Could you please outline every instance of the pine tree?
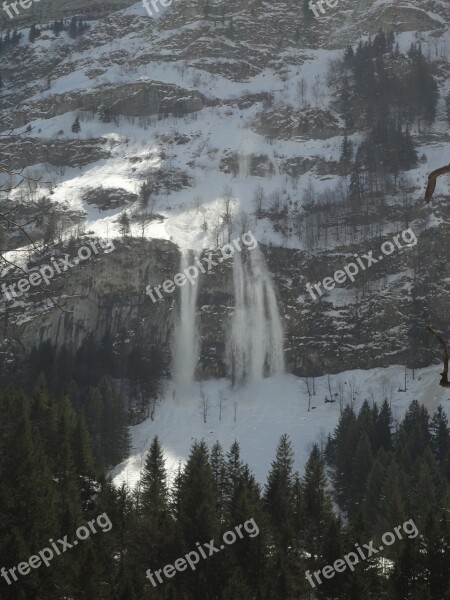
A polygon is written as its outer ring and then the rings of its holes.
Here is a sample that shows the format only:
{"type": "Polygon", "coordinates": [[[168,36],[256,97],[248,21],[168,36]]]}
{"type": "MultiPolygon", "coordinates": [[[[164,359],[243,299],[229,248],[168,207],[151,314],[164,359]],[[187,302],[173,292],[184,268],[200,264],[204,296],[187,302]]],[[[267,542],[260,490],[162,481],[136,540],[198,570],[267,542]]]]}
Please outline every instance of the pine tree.
{"type": "Polygon", "coordinates": [[[111,117],[109,109],[103,104],[99,106],[98,111],[98,117],[100,121],[104,123],[108,123],[111,121],[111,117]]]}
{"type": "Polygon", "coordinates": [[[307,551],[312,554],[317,555],[322,545],[325,532],[329,528],[333,518],[332,513],[332,506],[331,499],[326,490],[327,486],[323,461],[318,448],[315,443],[305,468],[305,473],[301,480],[301,486],[304,515],[304,531],[302,537],[307,551]]]}
{"type": "Polygon", "coordinates": [[[353,112],[353,96],[351,87],[348,78],[344,77],[341,88],[339,91],[338,100],[338,110],[344,121],[345,129],[347,131],[352,131],[355,125],[354,121],[353,112]]]}
{"type": "Polygon", "coordinates": [[[352,482],[352,471],[355,458],[356,447],[359,437],[360,429],[356,421],[356,417],[352,407],[347,405],[340,416],[339,422],[335,432],[334,441],[334,458],[333,462],[334,470],[334,474],[333,478],[337,500],[342,508],[346,507],[350,499],[352,482]]]}
{"type": "Polygon", "coordinates": [[[178,465],[177,470],[174,476],[171,488],[170,501],[170,511],[173,518],[177,521],[180,511],[181,503],[182,497],[181,499],[183,480],[183,470],[181,460],[178,465]]]}
{"type": "Polygon", "coordinates": [[[168,499],[167,476],[163,452],[157,436],[155,436],[146,457],[141,480],[141,487],[140,508],[144,514],[150,516],[157,521],[166,519],[168,514],[168,499]]]}
{"type": "Polygon", "coordinates": [[[391,531],[392,523],[402,523],[409,517],[405,508],[405,503],[408,487],[406,478],[400,467],[397,464],[393,463],[387,467],[383,486],[380,491],[381,499],[379,505],[379,520],[376,526],[379,532],[391,531]]]}
{"type": "Polygon", "coordinates": [[[424,520],[420,528],[420,537],[413,542],[414,549],[419,545],[418,565],[419,569],[416,569],[415,576],[421,580],[422,584],[428,588],[432,598],[445,598],[445,594],[449,592],[448,566],[450,558],[450,524],[447,513],[443,511],[437,511],[434,506],[424,520]]]}
{"type": "Polygon", "coordinates": [[[42,438],[45,448],[47,454],[53,462],[54,458],[58,451],[57,438],[56,440],[57,430],[57,416],[55,404],[49,393],[44,374],[41,373],[34,388],[31,401],[30,414],[34,426],[37,427],[42,438]]]}
{"type": "Polygon", "coordinates": [[[348,45],[346,48],[344,55],[344,63],[347,67],[351,67],[352,63],[354,59],[354,51],[352,45],[348,45]]]}
{"type": "Polygon", "coordinates": [[[293,538],[293,492],[294,478],[293,469],[294,455],[291,443],[287,434],[283,434],[280,438],[277,448],[275,461],[272,462],[265,488],[264,499],[266,508],[269,515],[272,527],[272,532],[282,553],[286,554],[293,538]]]}
{"type": "Polygon", "coordinates": [[[101,420],[102,428],[102,448],[106,466],[112,466],[118,464],[128,457],[131,445],[127,414],[121,398],[106,377],[104,377],[99,381],[98,388],[103,399],[101,420]]]}
{"type": "MultiPolygon", "coordinates": [[[[439,474],[436,462],[430,448],[428,446],[421,457],[414,463],[414,473],[410,479],[410,492],[407,506],[411,514],[418,515],[422,514],[426,515],[430,511],[432,511],[437,504],[437,496],[441,494],[444,488],[443,481],[439,474]]],[[[423,525],[419,517],[417,524],[419,526],[423,525]]]]}
{"type": "MultiPolygon", "coordinates": [[[[2,476],[0,491],[0,560],[3,565],[16,565],[26,557],[36,553],[48,543],[48,539],[59,531],[58,524],[58,487],[55,483],[51,471],[51,467],[45,452],[40,433],[32,424],[29,411],[29,403],[23,394],[10,388],[4,393],[0,393],[1,418],[0,431],[1,446],[0,461],[0,469],[2,476]]],[[[51,598],[50,589],[57,580],[58,572],[55,568],[39,586],[39,594],[51,598]]],[[[32,578],[26,585],[36,585],[36,578],[32,578]]],[[[32,589],[27,597],[33,597],[32,589]]]]}
{"type": "Polygon", "coordinates": [[[233,573],[245,564],[245,573],[243,573],[243,580],[248,586],[261,588],[266,577],[266,538],[265,533],[267,526],[267,520],[261,504],[261,488],[246,464],[239,482],[234,492],[223,529],[231,531],[238,524],[253,520],[253,528],[258,535],[251,538],[245,536],[242,540],[238,539],[228,550],[226,560],[224,556],[224,567],[226,571],[233,573]]]}
{"type": "Polygon", "coordinates": [[[386,454],[384,450],[380,450],[375,459],[367,478],[362,505],[362,513],[366,528],[375,534],[381,536],[383,532],[378,530],[377,525],[380,520],[380,513],[381,509],[380,504],[381,501],[380,492],[384,487],[386,478],[387,467],[391,460],[391,456],[386,454]]]}
{"type": "Polygon", "coordinates": [[[367,436],[371,450],[375,446],[376,442],[375,431],[375,424],[373,410],[371,409],[367,400],[364,400],[357,417],[357,422],[360,427],[361,431],[365,432],[367,436]]]}
{"type": "Polygon", "coordinates": [[[81,499],[81,490],[79,486],[79,478],[76,472],[73,456],[73,440],[75,425],[75,416],[69,400],[66,396],[58,404],[56,443],[58,450],[55,459],[55,463],[54,474],[57,478],[60,497],[61,531],[73,531],[81,519],[82,512],[81,499]]]}
{"type": "Polygon", "coordinates": [[[241,479],[243,473],[244,465],[240,458],[240,449],[239,444],[235,441],[231,446],[226,455],[227,462],[226,467],[226,477],[227,479],[225,495],[226,499],[226,505],[228,506],[231,498],[241,479]]]}
{"type": "Polygon", "coordinates": [[[75,15],[71,20],[68,31],[70,37],[74,39],[75,37],[76,39],[78,31],[77,26],[77,21],[75,15]]]}
{"type": "Polygon", "coordinates": [[[84,508],[90,506],[95,487],[94,476],[94,463],[92,453],[91,443],[85,419],[84,412],[79,412],[76,416],[76,421],[74,429],[72,447],[73,445],[73,459],[76,472],[80,478],[81,494],[81,498],[84,508]]]}
{"type": "Polygon", "coordinates": [[[149,201],[151,194],[151,187],[150,182],[146,181],[144,182],[143,182],[140,188],[139,193],[141,200],[141,201],[143,208],[147,208],[149,203],[149,201]]]}
{"type": "Polygon", "coordinates": [[[81,129],[79,117],[77,116],[73,124],[72,125],[72,132],[75,133],[79,133],[81,129]]]}
{"type": "Polygon", "coordinates": [[[397,450],[404,468],[406,472],[413,473],[415,460],[421,456],[425,448],[430,443],[429,416],[427,411],[424,406],[419,404],[417,400],[413,400],[410,405],[400,426],[398,435],[397,450]]]}
{"type": "Polygon", "coordinates": [[[36,26],[37,25],[33,24],[30,29],[29,34],[29,40],[32,44],[34,41],[34,40],[40,36],[41,32],[36,26]]]}
{"type": "Polygon", "coordinates": [[[441,405],[439,405],[432,418],[430,426],[431,438],[431,446],[438,464],[441,468],[446,466],[449,460],[450,444],[450,433],[447,416],[441,405]]]}
{"type": "Polygon", "coordinates": [[[364,500],[367,479],[373,465],[373,455],[369,439],[365,431],[363,431],[360,436],[356,450],[356,453],[354,465],[352,472],[353,491],[352,495],[353,499],[352,506],[352,510],[359,509],[360,503],[364,500]]]}
{"type": "MultiPolygon", "coordinates": [[[[182,553],[196,548],[196,542],[202,542],[218,538],[219,528],[219,518],[216,499],[214,478],[209,461],[208,451],[205,441],[194,443],[184,471],[179,498],[179,513],[177,525],[178,532],[177,536],[181,543],[178,552],[182,553]]],[[[185,582],[185,592],[188,597],[214,597],[215,593],[217,573],[221,570],[220,561],[206,560],[199,565],[195,575],[185,582]]]]}
{"type": "MultiPolygon", "coordinates": [[[[320,541],[321,545],[319,554],[321,563],[331,565],[345,554],[344,547],[344,541],[340,521],[334,518],[329,521],[327,529],[324,532],[320,541]]],[[[326,598],[338,598],[343,597],[341,592],[344,579],[342,575],[337,573],[331,580],[322,579],[322,584],[320,590],[326,598]]],[[[310,569],[314,566],[314,562],[313,565],[307,565],[310,569]]]]}
{"type": "Polygon", "coordinates": [[[213,446],[211,450],[210,462],[214,480],[217,503],[217,508],[219,516],[222,522],[226,509],[228,476],[227,467],[222,447],[218,441],[213,446]]]}
{"type": "Polygon", "coordinates": [[[130,233],[130,221],[128,216],[124,211],[119,218],[119,229],[122,236],[125,237],[129,235],[130,233]]]}
{"type": "Polygon", "coordinates": [[[348,138],[347,133],[345,133],[341,146],[340,164],[346,171],[350,169],[353,153],[353,146],[352,142],[348,138]]]}
{"type": "Polygon", "coordinates": [[[392,412],[387,399],[384,399],[383,403],[377,417],[375,419],[375,449],[383,448],[385,451],[389,451],[392,447],[392,433],[393,421],[392,412]]]}
{"type": "Polygon", "coordinates": [[[178,521],[185,545],[189,549],[194,548],[197,540],[210,540],[217,535],[219,522],[217,513],[214,478],[209,461],[208,451],[205,441],[194,443],[183,474],[180,497],[180,507],[178,521]]]}
{"type": "Polygon", "coordinates": [[[353,165],[351,173],[349,188],[349,194],[353,209],[356,210],[361,207],[364,193],[364,188],[362,168],[358,159],[358,157],[353,165]]]}

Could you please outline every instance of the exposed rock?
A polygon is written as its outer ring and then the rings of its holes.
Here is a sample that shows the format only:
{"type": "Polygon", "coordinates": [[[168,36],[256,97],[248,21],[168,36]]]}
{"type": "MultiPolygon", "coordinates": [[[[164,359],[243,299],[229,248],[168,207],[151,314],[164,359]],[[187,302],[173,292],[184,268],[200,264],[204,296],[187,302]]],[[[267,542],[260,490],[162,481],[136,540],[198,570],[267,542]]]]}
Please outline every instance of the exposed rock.
{"type": "Polygon", "coordinates": [[[252,125],[255,131],[272,139],[282,139],[287,140],[296,138],[307,139],[326,139],[340,134],[341,132],[337,121],[331,113],[318,109],[308,107],[302,110],[295,110],[290,107],[286,107],[278,110],[272,109],[263,111],[259,116],[259,119],[252,125]]]}
{"type": "Polygon", "coordinates": [[[21,169],[28,166],[40,163],[48,163],[55,166],[77,167],[92,163],[110,157],[110,150],[105,147],[107,142],[105,139],[77,140],[67,140],[61,139],[43,140],[38,138],[18,137],[10,140],[0,138],[0,161],[12,169],[21,169]]]}
{"type": "Polygon", "coordinates": [[[17,127],[25,125],[29,121],[30,113],[35,118],[47,119],[70,111],[83,110],[94,113],[102,103],[108,107],[112,115],[145,116],[171,113],[181,115],[200,110],[203,106],[202,95],[197,91],[191,91],[185,90],[175,85],[152,81],[112,86],[110,85],[99,86],[92,90],[76,90],[62,94],[51,95],[44,99],[22,105],[20,109],[12,110],[9,115],[12,126],[17,127]]]}
{"type": "Polygon", "coordinates": [[[86,191],[83,197],[83,201],[89,204],[94,205],[100,210],[98,211],[115,209],[126,205],[136,201],[138,198],[137,194],[133,194],[126,191],[127,190],[112,188],[102,188],[92,189],[86,191]]]}

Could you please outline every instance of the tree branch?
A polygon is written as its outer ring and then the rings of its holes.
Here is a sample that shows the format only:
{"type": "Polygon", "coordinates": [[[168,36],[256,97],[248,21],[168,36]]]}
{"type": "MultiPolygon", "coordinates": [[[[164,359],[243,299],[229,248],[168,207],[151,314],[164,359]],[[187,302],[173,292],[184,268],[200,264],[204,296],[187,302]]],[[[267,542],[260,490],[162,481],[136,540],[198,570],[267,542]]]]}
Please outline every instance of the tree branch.
{"type": "Polygon", "coordinates": [[[444,365],[444,369],[441,375],[440,385],[443,387],[450,388],[450,383],[448,380],[448,370],[449,356],[446,344],[444,339],[442,335],[434,330],[431,326],[428,325],[427,328],[430,333],[436,337],[440,344],[443,356],[444,365]]]}
{"type": "Polygon", "coordinates": [[[425,203],[429,203],[431,200],[435,190],[437,178],[442,175],[450,172],[450,164],[439,168],[430,173],[428,177],[428,183],[425,194],[425,203]]]}

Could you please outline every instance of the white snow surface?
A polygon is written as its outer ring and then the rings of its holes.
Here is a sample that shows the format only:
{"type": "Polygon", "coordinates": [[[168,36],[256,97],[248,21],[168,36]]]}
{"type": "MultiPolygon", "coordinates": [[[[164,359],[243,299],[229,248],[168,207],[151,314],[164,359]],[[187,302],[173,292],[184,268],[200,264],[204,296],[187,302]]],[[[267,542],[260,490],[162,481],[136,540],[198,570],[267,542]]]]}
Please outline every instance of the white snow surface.
{"type": "MultiPolygon", "coordinates": [[[[112,471],[113,481],[118,486],[125,483],[131,487],[138,485],[145,456],[155,435],[158,435],[164,451],[169,478],[173,477],[179,463],[186,461],[193,441],[204,439],[210,448],[218,440],[226,451],[236,439],[241,446],[241,458],[248,463],[260,483],[264,485],[280,436],[285,433],[289,434],[295,453],[295,468],[302,473],[313,444],[325,444],[328,433],[333,431],[339,419],[339,402],[325,403],[325,397],[329,398],[327,376],[316,378],[316,395],[312,397],[311,409],[308,413],[308,397],[304,380],[291,375],[266,379],[232,391],[229,380],[212,380],[203,382],[203,390],[209,400],[207,422],[204,423],[199,383],[180,388],[170,381],[166,382],[162,401],[155,412],[154,420],[148,419],[132,428],[132,455],[112,471]],[[222,419],[219,420],[219,391],[223,391],[222,419]]],[[[381,403],[385,389],[395,419],[400,422],[409,404],[415,399],[424,404],[431,415],[441,403],[450,417],[450,391],[439,386],[441,364],[416,371],[412,380],[412,370],[407,370],[407,392],[397,390],[404,388],[405,367],[398,365],[384,368],[348,371],[331,376],[332,392],[337,393],[337,381],[343,380],[346,400],[351,398],[351,387],[355,390],[355,411],[365,401],[381,403]]]]}

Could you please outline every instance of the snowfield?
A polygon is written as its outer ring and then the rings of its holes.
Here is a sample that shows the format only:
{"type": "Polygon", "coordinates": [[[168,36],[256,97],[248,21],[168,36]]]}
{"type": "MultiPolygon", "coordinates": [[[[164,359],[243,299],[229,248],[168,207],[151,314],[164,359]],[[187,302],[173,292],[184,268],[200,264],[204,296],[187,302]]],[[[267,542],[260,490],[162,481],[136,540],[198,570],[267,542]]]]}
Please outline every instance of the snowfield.
{"type": "MultiPolygon", "coordinates": [[[[119,486],[124,482],[132,488],[138,484],[145,456],[155,435],[159,437],[165,453],[166,465],[170,477],[174,475],[180,461],[185,461],[195,440],[204,439],[210,447],[218,440],[226,451],[236,439],[241,448],[241,458],[248,463],[261,485],[265,482],[279,438],[284,432],[290,436],[295,452],[295,469],[302,471],[314,443],[325,445],[328,433],[333,431],[339,419],[339,401],[336,395],[334,403],[325,403],[325,398],[329,397],[327,376],[316,378],[316,395],[312,397],[311,409],[308,413],[308,397],[304,380],[291,375],[270,378],[232,391],[229,380],[212,380],[203,382],[203,390],[209,401],[207,422],[204,423],[199,382],[180,388],[170,381],[166,383],[162,401],[155,412],[154,421],[148,419],[132,428],[132,455],[112,471],[114,483],[119,486]],[[219,392],[223,392],[222,419],[219,420],[219,392]]],[[[450,418],[450,391],[439,386],[441,364],[415,371],[413,380],[411,370],[407,369],[407,391],[403,393],[405,372],[403,365],[380,369],[347,371],[330,377],[333,394],[338,394],[338,381],[343,381],[344,395],[347,402],[354,392],[356,411],[365,400],[381,403],[384,391],[390,401],[394,418],[400,422],[411,400],[416,399],[425,405],[431,415],[441,403],[450,418]]]]}

